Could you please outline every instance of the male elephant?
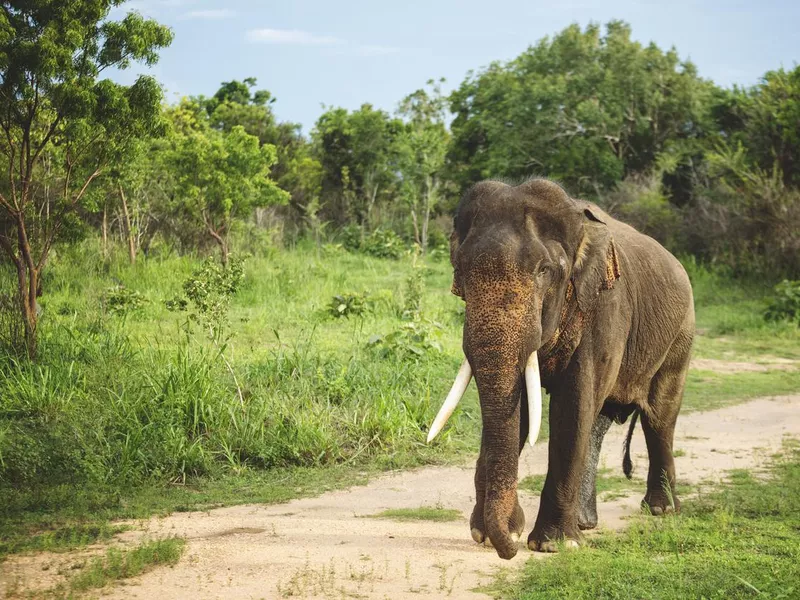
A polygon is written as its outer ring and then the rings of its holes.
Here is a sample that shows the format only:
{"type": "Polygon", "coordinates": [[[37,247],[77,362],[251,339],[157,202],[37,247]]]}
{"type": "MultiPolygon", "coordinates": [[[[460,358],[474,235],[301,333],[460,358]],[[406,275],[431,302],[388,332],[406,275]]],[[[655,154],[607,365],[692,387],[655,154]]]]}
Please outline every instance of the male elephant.
{"type": "Polygon", "coordinates": [[[528,435],[534,444],[541,423],[542,384],[550,396],[548,469],[536,523],[527,540],[532,550],[555,551],[560,542],[573,547],[581,540],[580,530],[597,526],[595,480],[601,442],[612,421],[623,422],[633,413],[640,415],[649,456],[649,471],[644,502],[655,516],[678,509],[672,445],[695,329],[692,289],[680,262],[653,239],[608,216],[595,205],[569,197],[559,184],[536,178],[516,187],[489,180],[473,186],[460,201],[451,239],[451,260],[454,271],[452,292],[466,301],[463,348],[466,357],[453,388],[429,433],[429,441],[442,429],[474,373],[479,394],[483,429],[475,476],[476,503],[470,521],[473,540],[493,545],[501,558],[513,558],[526,522],[517,497],[518,456],[528,435]]]}

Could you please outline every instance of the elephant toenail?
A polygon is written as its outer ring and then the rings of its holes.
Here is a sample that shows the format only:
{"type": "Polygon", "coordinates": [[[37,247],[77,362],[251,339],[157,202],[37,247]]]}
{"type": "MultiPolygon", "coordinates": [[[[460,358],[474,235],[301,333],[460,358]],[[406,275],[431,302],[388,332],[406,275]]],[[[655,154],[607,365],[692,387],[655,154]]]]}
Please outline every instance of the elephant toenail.
{"type": "Polygon", "coordinates": [[[476,528],[472,528],[471,530],[471,534],[472,538],[476,543],[480,544],[484,542],[485,537],[483,533],[478,529],[476,528]]]}
{"type": "Polygon", "coordinates": [[[662,515],[664,511],[663,510],[660,506],[653,506],[652,508],[651,506],[651,511],[654,516],[658,516],[662,515]]]}
{"type": "Polygon", "coordinates": [[[520,535],[517,533],[511,533],[510,537],[511,537],[512,542],[513,542],[516,544],[519,540],[520,539],[520,535]]]}

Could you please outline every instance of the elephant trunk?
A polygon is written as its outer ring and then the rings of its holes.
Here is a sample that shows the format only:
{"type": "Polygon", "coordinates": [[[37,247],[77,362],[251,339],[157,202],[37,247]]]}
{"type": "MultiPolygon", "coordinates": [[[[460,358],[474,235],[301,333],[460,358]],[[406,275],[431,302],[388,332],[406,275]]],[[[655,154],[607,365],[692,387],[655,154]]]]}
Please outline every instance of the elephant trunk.
{"type": "Polygon", "coordinates": [[[517,553],[517,544],[509,527],[517,506],[517,488],[522,386],[521,370],[518,360],[509,357],[498,360],[497,351],[476,351],[472,357],[475,367],[475,376],[479,394],[482,414],[483,436],[482,440],[485,463],[484,521],[487,534],[500,557],[510,559],[517,553]]]}

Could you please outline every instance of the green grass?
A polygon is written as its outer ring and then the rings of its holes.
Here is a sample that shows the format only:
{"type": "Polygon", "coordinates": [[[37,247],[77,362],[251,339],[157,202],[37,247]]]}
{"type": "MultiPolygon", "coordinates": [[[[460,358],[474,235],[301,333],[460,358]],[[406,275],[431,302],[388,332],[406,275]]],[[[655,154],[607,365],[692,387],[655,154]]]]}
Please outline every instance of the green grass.
{"type": "Polygon", "coordinates": [[[609,599],[642,598],[667,600],[689,598],[726,599],[759,597],[770,598],[796,598],[800,596],[800,457],[800,447],[795,444],[787,446],[787,455],[776,460],[771,469],[772,479],[765,481],[742,471],[732,473],[728,484],[715,491],[684,502],[681,515],[663,519],[640,516],[626,531],[616,534],[604,534],[589,538],[588,547],[561,553],[546,560],[529,560],[520,578],[500,580],[491,591],[497,598],[531,599],[609,599]]]}
{"type": "Polygon", "coordinates": [[[437,506],[433,507],[427,506],[423,506],[418,508],[410,508],[390,509],[368,516],[371,518],[389,519],[399,521],[423,521],[446,522],[460,520],[463,518],[461,511],[454,509],[449,509],[437,506]]]}
{"type": "Polygon", "coordinates": [[[186,542],[180,538],[169,538],[161,540],[145,542],[131,550],[108,549],[105,556],[94,559],[77,574],[71,577],[67,585],[72,592],[85,592],[89,590],[102,588],[111,584],[116,581],[137,576],[159,566],[176,564],[182,555],[186,542]]]}
{"type": "MultiPolygon", "coordinates": [[[[598,469],[595,482],[598,498],[602,501],[607,501],[621,496],[630,491],[638,490],[641,486],[640,482],[629,480],[622,475],[617,474],[620,469],[604,468],[598,469]]],[[[539,495],[544,487],[545,475],[534,475],[523,478],[519,483],[519,488],[525,491],[539,495]]]]}
{"type": "MultiPolygon", "coordinates": [[[[424,437],[461,361],[462,302],[449,293],[452,271],[444,255],[414,265],[410,256],[397,260],[377,259],[331,247],[319,253],[302,245],[292,249],[263,248],[246,262],[244,282],[232,302],[224,355],[199,332],[186,334],[186,314],[168,311],[165,303],[181,291],[182,282],[201,264],[197,257],[153,256],[128,266],[120,249],[104,262],[93,239],[55,253],[44,274],[38,363],[0,356],[0,556],[25,550],[64,549],[106,539],[116,531],[111,520],[246,502],[276,502],[358,482],[381,470],[458,461],[475,454],[479,441],[480,413],[474,384],[444,432],[429,446],[424,437]],[[106,310],[103,299],[108,289],[121,285],[145,298],[142,306],[122,316],[106,310]],[[368,309],[362,316],[334,319],[326,309],[335,295],[366,293],[368,309]],[[421,313],[414,320],[405,315],[416,291],[407,281],[422,277],[421,313]],[[379,335],[392,341],[388,348],[369,343],[379,335]]],[[[800,354],[798,327],[764,323],[760,313],[763,292],[694,266],[690,270],[696,290],[698,322],[705,331],[698,341],[698,355],[726,358],[728,345],[757,361],[760,352],[790,358],[800,354]]],[[[800,371],[779,371],[726,375],[692,371],[683,410],[707,410],[752,397],[800,390],[800,371]]],[[[0,288],[13,284],[9,272],[0,272],[0,288]]]]}
{"type": "Polygon", "coordinates": [[[752,372],[721,374],[709,371],[690,370],[687,379],[681,413],[712,410],[757,397],[796,393],[800,390],[800,369],[797,370],[772,370],[764,372],[752,372]]]}

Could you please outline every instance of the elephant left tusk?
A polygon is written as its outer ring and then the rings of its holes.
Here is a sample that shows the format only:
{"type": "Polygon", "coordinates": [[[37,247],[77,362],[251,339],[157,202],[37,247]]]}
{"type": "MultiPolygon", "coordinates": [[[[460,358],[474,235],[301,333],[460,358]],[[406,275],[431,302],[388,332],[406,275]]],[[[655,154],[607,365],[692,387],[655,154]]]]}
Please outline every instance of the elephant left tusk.
{"type": "Polygon", "coordinates": [[[529,434],[528,439],[531,446],[536,443],[540,430],[542,418],[542,403],[541,382],[538,357],[537,352],[533,352],[530,356],[528,360],[524,371],[526,388],[528,398],[529,426],[529,434]]]}
{"type": "Polygon", "coordinates": [[[471,379],[472,373],[469,362],[466,358],[462,364],[456,377],[455,381],[442,406],[434,420],[427,437],[427,443],[430,443],[442,429],[462,398],[471,379]]]}

